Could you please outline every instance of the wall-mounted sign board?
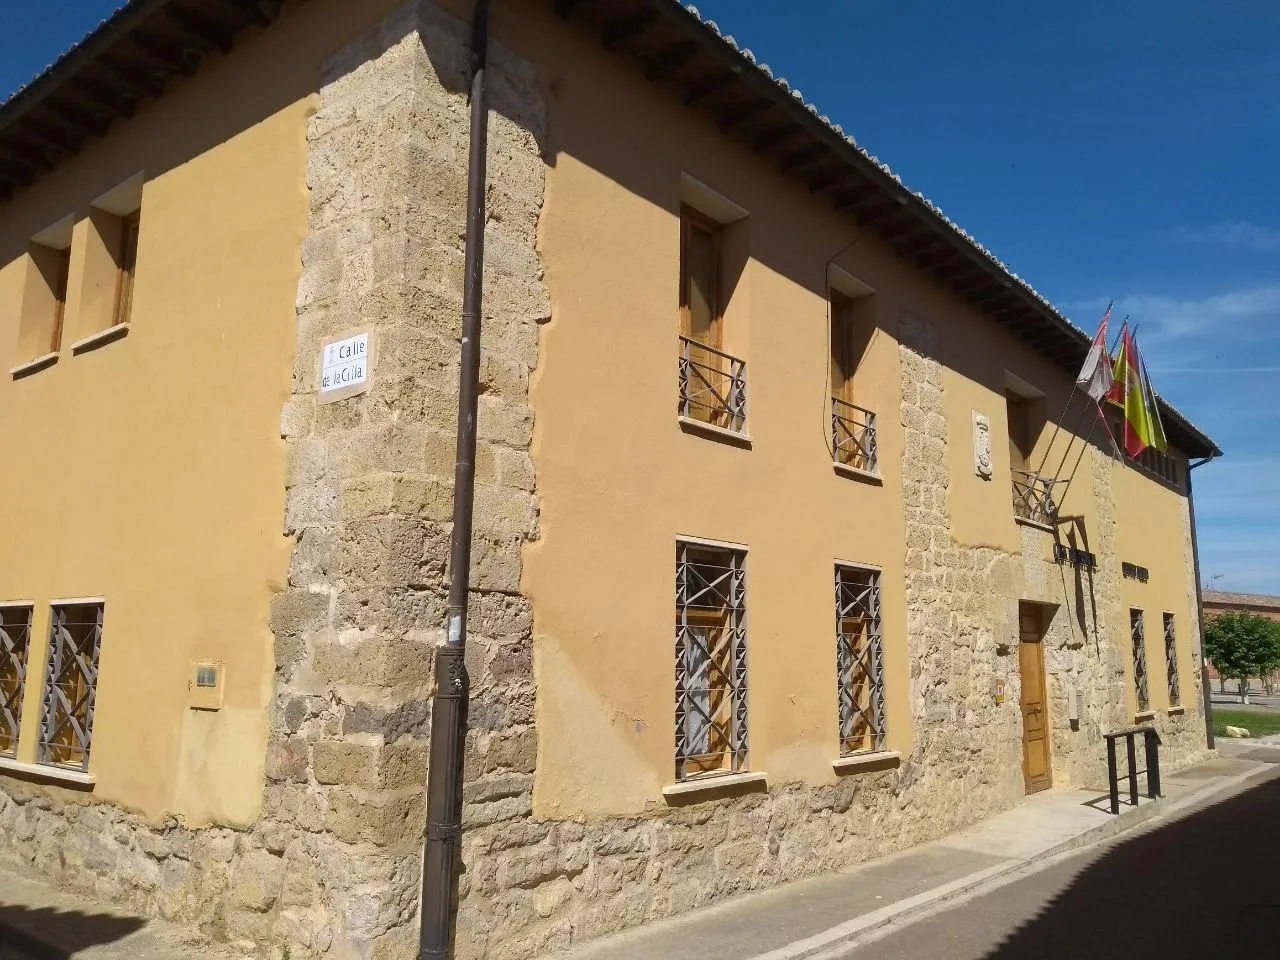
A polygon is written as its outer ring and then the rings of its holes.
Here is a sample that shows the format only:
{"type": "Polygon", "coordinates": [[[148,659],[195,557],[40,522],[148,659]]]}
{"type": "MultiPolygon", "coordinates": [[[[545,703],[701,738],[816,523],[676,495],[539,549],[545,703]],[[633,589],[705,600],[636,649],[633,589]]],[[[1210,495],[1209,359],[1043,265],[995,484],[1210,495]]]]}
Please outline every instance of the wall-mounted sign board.
{"type": "Polygon", "coordinates": [[[374,339],[367,330],[343,338],[325,343],[321,351],[319,375],[319,402],[326,403],[344,399],[365,392],[371,385],[374,356],[374,339]]]}

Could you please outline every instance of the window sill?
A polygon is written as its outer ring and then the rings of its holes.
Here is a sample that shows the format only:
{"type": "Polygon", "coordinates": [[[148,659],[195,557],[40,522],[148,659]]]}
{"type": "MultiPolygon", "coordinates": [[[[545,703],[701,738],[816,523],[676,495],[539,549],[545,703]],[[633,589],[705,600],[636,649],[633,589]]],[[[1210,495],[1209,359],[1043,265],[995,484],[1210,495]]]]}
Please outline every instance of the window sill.
{"type": "Polygon", "coordinates": [[[95,776],[89,773],[51,765],[24,763],[11,758],[0,757],[0,772],[6,772],[22,774],[41,779],[73,785],[92,787],[96,782],[95,776]]]}
{"type": "Polygon", "coordinates": [[[1168,708],[1166,712],[1169,715],[1181,715],[1186,713],[1186,707],[1181,705],[1176,705],[1168,708]]]}
{"type": "Polygon", "coordinates": [[[883,478],[880,473],[861,469],[837,462],[832,464],[836,473],[849,478],[858,480],[879,486],[883,486],[883,478]]]}
{"type": "Polygon", "coordinates": [[[746,432],[738,432],[711,424],[686,416],[678,415],[677,419],[682,429],[688,432],[701,433],[712,439],[718,439],[747,448],[752,447],[752,438],[746,432]]]}
{"type": "Polygon", "coordinates": [[[767,775],[763,772],[744,772],[741,773],[702,777],[665,786],[662,791],[665,798],[675,798],[717,791],[725,789],[738,788],[754,784],[764,785],[767,775]]]}
{"type": "Polygon", "coordinates": [[[9,373],[13,379],[18,379],[53,365],[58,359],[60,355],[56,352],[51,352],[33,359],[10,369],[9,373]]]}
{"type": "Polygon", "coordinates": [[[871,768],[879,768],[888,769],[900,766],[901,758],[899,751],[878,751],[874,752],[857,754],[839,758],[831,763],[836,773],[845,773],[856,772],[871,768]]]}
{"type": "Polygon", "coordinates": [[[1135,722],[1141,722],[1154,719],[1155,715],[1155,710],[1146,710],[1144,711],[1140,711],[1135,714],[1135,722]]]}
{"type": "Polygon", "coordinates": [[[1015,515],[1014,519],[1016,524],[1041,530],[1050,533],[1056,533],[1055,528],[1047,524],[1015,515]]]}
{"type": "Polygon", "coordinates": [[[108,343],[125,336],[129,329],[129,324],[125,322],[107,328],[75,342],[69,347],[74,354],[78,354],[108,343]]]}

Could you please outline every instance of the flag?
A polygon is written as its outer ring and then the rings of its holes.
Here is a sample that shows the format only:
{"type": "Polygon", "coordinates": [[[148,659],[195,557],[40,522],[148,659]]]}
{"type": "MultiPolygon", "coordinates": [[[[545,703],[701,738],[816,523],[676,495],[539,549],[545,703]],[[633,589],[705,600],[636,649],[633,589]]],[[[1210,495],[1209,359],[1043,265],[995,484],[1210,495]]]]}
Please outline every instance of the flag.
{"type": "Polygon", "coordinates": [[[1118,392],[1125,412],[1124,447],[1129,458],[1137,458],[1148,446],[1163,450],[1167,447],[1155,399],[1146,376],[1145,368],[1134,338],[1126,325],[1122,331],[1121,342],[1113,372],[1115,384],[1108,397],[1113,400],[1118,392]]]}
{"type": "Polygon", "coordinates": [[[1162,452],[1167,453],[1167,441],[1156,395],[1151,383],[1149,375],[1145,364],[1145,360],[1137,350],[1135,345],[1135,353],[1139,358],[1142,382],[1153,429],[1151,446],[1162,452]]]}
{"type": "Polygon", "coordinates": [[[1114,382],[1113,364],[1107,348],[1108,328],[1111,315],[1111,305],[1109,304],[1103,316],[1097,333],[1077,379],[1077,385],[1096,402],[1100,402],[1111,390],[1114,382]]]}

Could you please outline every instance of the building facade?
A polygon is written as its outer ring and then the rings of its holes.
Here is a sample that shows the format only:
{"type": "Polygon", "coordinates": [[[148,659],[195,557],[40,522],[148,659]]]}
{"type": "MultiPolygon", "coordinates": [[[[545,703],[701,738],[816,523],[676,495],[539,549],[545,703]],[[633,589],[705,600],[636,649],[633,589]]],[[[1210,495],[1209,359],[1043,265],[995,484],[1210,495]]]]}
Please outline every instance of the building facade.
{"type": "MultiPolygon", "coordinates": [[[[1010,807],[1035,789],[1105,783],[1104,733],[1137,722],[1155,724],[1174,767],[1205,754],[1188,465],[1220,451],[1169,407],[1170,454],[1121,463],[1101,422],[1064,414],[1089,338],[695,13],[664,0],[505,0],[494,7],[483,352],[468,668],[471,680],[457,921],[458,957],[525,958],[716,900],[903,849],[1010,807]]],[[[23,466],[0,479],[10,532],[0,547],[0,859],[236,943],[303,956],[404,957],[414,955],[434,650],[443,637],[455,435],[468,130],[469,4],[408,0],[239,3],[134,2],[0,110],[0,428],[23,466]]]]}

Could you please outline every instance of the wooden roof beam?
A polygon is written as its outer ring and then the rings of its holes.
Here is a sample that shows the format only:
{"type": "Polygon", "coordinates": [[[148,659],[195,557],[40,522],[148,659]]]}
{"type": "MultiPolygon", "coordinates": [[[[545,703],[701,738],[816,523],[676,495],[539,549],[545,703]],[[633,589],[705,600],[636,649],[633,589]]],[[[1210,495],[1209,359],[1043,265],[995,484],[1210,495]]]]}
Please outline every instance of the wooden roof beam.
{"type": "Polygon", "coordinates": [[[252,0],[251,11],[253,18],[260,26],[269,26],[279,17],[284,0],[252,0]]]}
{"type": "Polygon", "coordinates": [[[164,82],[154,77],[148,77],[128,68],[112,57],[103,55],[98,62],[117,84],[136,99],[159,96],[164,90],[164,82]]]}
{"type": "Polygon", "coordinates": [[[129,40],[142,55],[163,70],[191,77],[196,72],[197,64],[183,57],[181,50],[176,50],[164,40],[140,31],[135,31],[129,35],[129,40]]]}
{"type": "Polygon", "coordinates": [[[793,139],[802,130],[798,124],[784,121],[768,128],[751,140],[750,145],[752,150],[758,153],[767,152],[793,139]]]}
{"type": "Polygon", "coordinates": [[[780,163],[781,170],[785,174],[792,174],[826,157],[829,151],[825,144],[819,143],[787,152],[782,155],[780,163]]]}
{"type": "Polygon", "coordinates": [[[43,104],[44,109],[56,117],[62,124],[78,129],[88,136],[101,137],[106,133],[111,121],[111,115],[101,109],[89,108],[57,98],[48,97],[43,104]]]}
{"type": "Polygon", "coordinates": [[[758,118],[769,111],[773,107],[768,101],[757,100],[748,104],[717,114],[716,121],[722,131],[728,133],[758,118]]]}
{"type": "Polygon", "coordinates": [[[601,38],[602,44],[606,50],[612,51],[628,41],[639,38],[656,24],[660,16],[656,9],[646,9],[640,13],[628,18],[621,20],[603,31],[601,38]]]}
{"type": "Polygon", "coordinates": [[[663,79],[692,61],[697,55],[699,48],[697,43],[690,41],[685,43],[677,44],[650,58],[645,68],[645,74],[647,79],[653,82],[663,79]]]}
{"type": "Polygon", "coordinates": [[[573,13],[585,0],[555,0],[554,9],[556,15],[562,19],[568,19],[573,13]]]}
{"type": "Polygon", "coordinates": [[[233,33],[201,14],[176,6],[168,6],[164,12],[182,31],[185,39],[195,38],[203,47],[203,53],[216,49],[227,54],[233,47],[233,33]]]}
{"type": "Polygon", "coordinates": [[[731,79],[731,75],[724,73],[718,73],[707,76],[685,87],[682,99],[686,106],[691,106],[713,95],[727,85],[731,79]]]}

